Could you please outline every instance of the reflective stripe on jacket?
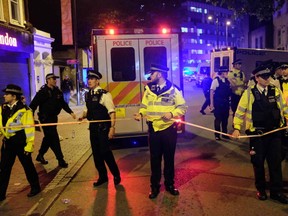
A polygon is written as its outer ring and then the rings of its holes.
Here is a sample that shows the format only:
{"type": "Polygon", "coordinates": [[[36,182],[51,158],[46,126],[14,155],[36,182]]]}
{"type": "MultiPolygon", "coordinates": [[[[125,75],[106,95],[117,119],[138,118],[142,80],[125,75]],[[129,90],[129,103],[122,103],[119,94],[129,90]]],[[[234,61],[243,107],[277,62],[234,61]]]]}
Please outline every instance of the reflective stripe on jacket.
{"type": "Polygon", "coordinates": [[[170,85],[167,90],[158,95],[151,91],[148,84],[145,88],[144,95],[143,95],[141,107],[139,111],[143,116],[147,116],[147,120],[153,124],[154,131],[159,131],[164,130],[171,126],[175,122],[172,120],[166,121],[161,118],[166,112],[171,112],[174,118],[178,118],[184,115],[187,109],[186,103],[183,97],[181,92],[174,86],[170,85]]]}
{"type": "Polygon", "coordinates": [[[27,152],[33,152],[34,148],[35,131],[35,127],[28,127],[30,125],[34,125],[34,120],[32,112],[30,109],[26,109],[25,107],[18,110],[9,118],[5,126],[5,128],[3,128],[2,119],[2,106],[0,106],[0,130],[3,135],[8,139],[16,134],[17,131],[24,130],[26,137],[26,145],[24,149],[27,152]],[[27,127],[23,127],[23,125],[26,125],[27,127]]]}

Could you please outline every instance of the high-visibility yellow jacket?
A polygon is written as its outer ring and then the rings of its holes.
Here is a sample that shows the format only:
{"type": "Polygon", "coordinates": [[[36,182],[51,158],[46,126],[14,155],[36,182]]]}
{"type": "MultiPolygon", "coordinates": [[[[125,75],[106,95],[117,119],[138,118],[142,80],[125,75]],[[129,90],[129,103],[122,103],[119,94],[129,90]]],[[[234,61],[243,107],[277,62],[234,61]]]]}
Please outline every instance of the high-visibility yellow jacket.
{"type": "Polygon", "coordinates": [[[172,120],[163,120],[161,117],[164,113],[171,112],[174,118],[179,118],[184,115],[187,109],[186,103],[183,97],[181,92],[173,85],[167,80],[166,83],[167,89],[159,95],[156,94],[151,90],[149,85],[146,84],[144,94],[142,100],[141,107],[139,111],[143,116],[146,116],[148,121],[152,123],[154,131],[159,131],[164,130],[171,126],[175,122],[172,120]]]}
{"type": "MultiPolygon", "coordinates": [[[[234,128],[240,130],[245,120],[245,130],[250,130],[251,132],[255,131],[255,127],[253,126],[252,113],[252,106],[255,100],[255,99],[250,87],[248,87],[244,92],[240,100],[233,120],[234,128]]],[[[280,110],[281,117],[281,121],[279,125],[279,127],[283,126],[285,121],[283,120],[288,119],[288,108],[287,106],[284,98],[281,91],[273,86],[271,87],[276,89],[275,90],[275,94],[277,102],[277,105],[280,110]]]]}
{"type": "Polygon", "coordinates": [[[245,87],[245,76],[244,72],[234,68],[228,74],[228,79],[230,83],[231,88],[233,93],[237,95],[241,95],[244,91],[245,87]]]}
{"type": "Polygon", "coordinates": [[[34,125],[34,120],[33,115],[31,110],[26,106],[16,111],[8,120],[5,126],[3,126],[2,119],[2,109],[6,106],[8,105],[4,104],[3,106],[0,106],[0,133],[6,137],[8,139],[16,134],[17,131],[24,130],[26,137],[26,145],[23,149],[27,152],[33,152],[34,148],[35,131],[35,127],[28,127],[30,125],[34,125]],[[27,126],[27,127],[23,127],[23,126],[27,126]]]}

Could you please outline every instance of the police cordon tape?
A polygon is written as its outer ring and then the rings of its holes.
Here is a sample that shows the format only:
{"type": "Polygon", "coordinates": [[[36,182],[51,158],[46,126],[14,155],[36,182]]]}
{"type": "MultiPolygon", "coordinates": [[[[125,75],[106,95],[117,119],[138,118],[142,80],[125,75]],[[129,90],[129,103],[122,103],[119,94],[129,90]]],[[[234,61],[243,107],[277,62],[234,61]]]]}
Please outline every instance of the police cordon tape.
{"type": "MultiPolygon", "coordinates": [[[[71,122],[65,122],[49,123],[39,124],[19,125],[15,125],[7,127],[2,127],[3,129],[8,128],[20,128],[39,127],[65,125],[81,124],[86,123],[96,123],[105,122],[109,122],[112,120],[77,120],[79,121],[71,122]]],[[[215,133],[221,134],[222,135],[232,137],[230,138],[235,138],[233,135],[214,130],[206,127],[191,123],[177,119],[172,119],[174,122],[183,124],[198,128],[215,133]]],[[[288,126],[284,127],[283,127],[272,130],[264,133],[252,135],[248,135],[238,136],[237,139],[249,138],[256,137],[260,137],[277,132],[283,130],[288,129],[288,126]]],[[[117,121],[122,120],[120,121],[134,120],[134,118],[129,118],[121,119],[123,118],[118,118],[117,121]]],[[[147,119],[148,116],[144,116],[140,118],[147,119]]],[[[156,117],[154,116],[153,116],[154,118],[156,117]]]]}

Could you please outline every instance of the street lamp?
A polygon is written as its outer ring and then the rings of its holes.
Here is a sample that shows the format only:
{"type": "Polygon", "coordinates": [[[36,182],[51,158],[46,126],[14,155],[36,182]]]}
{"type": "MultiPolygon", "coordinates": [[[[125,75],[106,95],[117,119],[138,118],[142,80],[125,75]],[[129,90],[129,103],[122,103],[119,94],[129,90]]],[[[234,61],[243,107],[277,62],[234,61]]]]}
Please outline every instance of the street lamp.
{"type": "MultiPolygon", "coordinates": [[[[216,27],[216,41],[217,45],[216,48],[219,49],[219,20],[217,15],[216,17],[216,21],[215,19],[216,27]]],[[[208,20],[213,20],[213,16],[209,15],[208,18],[208,20]]]]}
{"type": "Polygon", "coordinates": [[[228,28],[231,24],[231,22],[230,21],[226,21],[226,47],[228,47],[228,28]]]}

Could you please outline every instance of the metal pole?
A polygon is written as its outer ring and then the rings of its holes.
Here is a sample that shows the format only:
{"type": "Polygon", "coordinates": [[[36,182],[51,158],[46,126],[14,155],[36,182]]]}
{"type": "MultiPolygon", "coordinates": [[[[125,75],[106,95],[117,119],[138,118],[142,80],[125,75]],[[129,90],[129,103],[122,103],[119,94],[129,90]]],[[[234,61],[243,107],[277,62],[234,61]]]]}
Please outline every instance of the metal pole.
{"type": "Polygon", "coordinates": [[[216,34],[217,34],[216,37],[217,35],[216,41],[217,39],[217,49],[219,49],[219,20],[217,15],[216,20],[217,29],[216,34]]]}
{"type": "Polygon", "coordinates": [[[74,44],[74,48],[76,63],[74,66],[75,66],[76,74],[76,83],[77,101],[77,105],[80,105],[80,99],[79,82],[79,68],[78,51],[78,45],[77,28],[77,23],[76,4],[76,0],[73,0],[73,5],[72,3],[73,11],[72,15],[73,17],[73,32],[74,44]]]}
{"type": "Polygon", "coordinates": [[[226,47],[228,47],[228,25],[226,23],[226,47]]]}

